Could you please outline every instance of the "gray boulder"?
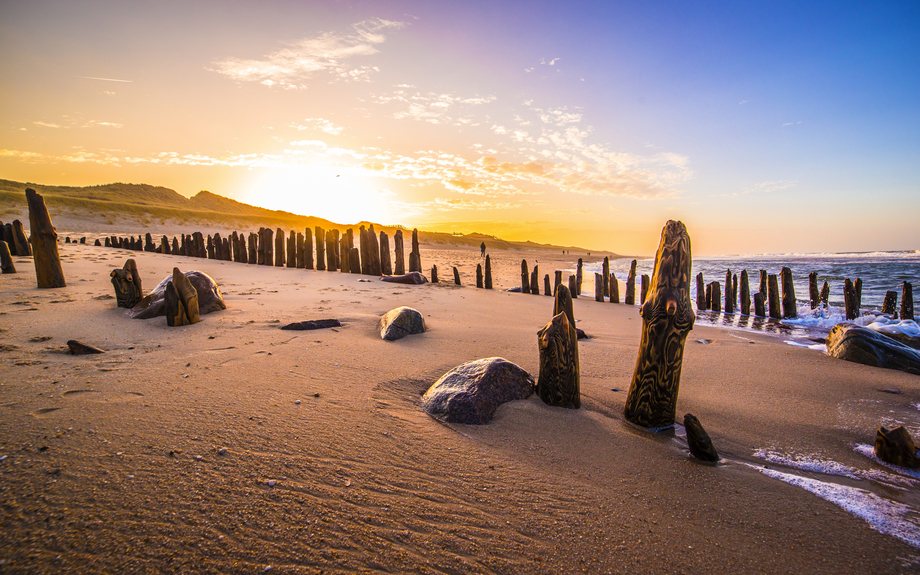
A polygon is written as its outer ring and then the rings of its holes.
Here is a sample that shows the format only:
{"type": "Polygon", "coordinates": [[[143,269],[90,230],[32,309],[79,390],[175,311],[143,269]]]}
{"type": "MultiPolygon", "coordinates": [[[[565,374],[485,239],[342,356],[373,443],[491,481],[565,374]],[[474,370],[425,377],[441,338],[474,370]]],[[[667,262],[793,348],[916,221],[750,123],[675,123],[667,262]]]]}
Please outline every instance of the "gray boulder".
{"type": "Polygon", "coordinates": [[[905,345],[885,335],[867,328],[846,324],[838,324],[831,331],[826,339],[827,351],[829,356],[866,365],[898,370],[913,374],[920,375],[920,352],[905,345]]]}
{"type": "Polygon", "coordinates": [[[428,389],[422,398],[422,407],[431,416],[444,422],[470,424],[482,424],[490,422],[499,405],[509,401],[525,399],[531,396],[534,390],[535,382],[533,377],[517,365],[502,358],[495,357],[476,360],[463,364],[450,370],[428,389]]]}
{"type": "Polygon", "coordinates": [[[381,318],[379,326],[380,334],[381,338],[387,341],[392,341],[400,339],[408,335],[424,333],[426,329],[424,320],[420,312],[412,308],[403,306],[395,309],[388,312],[381,318]]]}

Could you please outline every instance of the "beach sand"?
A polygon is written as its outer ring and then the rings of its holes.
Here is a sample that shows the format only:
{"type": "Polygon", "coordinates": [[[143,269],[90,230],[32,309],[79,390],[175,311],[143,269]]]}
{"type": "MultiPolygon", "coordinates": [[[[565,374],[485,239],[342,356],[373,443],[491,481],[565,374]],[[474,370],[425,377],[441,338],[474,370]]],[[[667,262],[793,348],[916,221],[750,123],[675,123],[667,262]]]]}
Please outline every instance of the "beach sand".
{"type": "MultiPolygon", "coordinates": [[[[641,323],[637,307],[594,302],[592,276],[574,305],[578,325],[592,337],[579,343],[582,410],[553,409],[534,397],[502,405],[492,423],[482,426],[442,425],[419,409],[419,396],[447,370],[473,359],[501,356],[538,375],[537,331],[551,319],[553,298],[501,291],[519,283],[521,258],[551,275],[577,258],[543,251],[492,253],[496,290],[474,288],[478,250],[422,247],[423,269],[437,263],[442,283],[407,287],[359,275],[249,265],[62,243],[60,249],[68,287],[38,291],[30,258],[14,257],[19,274],[0,276],[0,547],[1,573],[132,573],[136,572],[295,573],[903,573],[920,571],[920,550],[900,538],[874,530],[865,520],[810,492],[754,469],[791,470],[753,456],[758,449],[823,458],[866,473],[885,469],[853,450],[854,443],[871,444],[882,420],[920,405],[920,379],[907,374],[843,362],[769,335],[697,326],[687,341],[677,414],[698,415],[724,459],[717,467],[691,460],[682,434],[653,434],[623,421],[622,413],[636,358],[641,323]],[[168,328],[165,319],[131,320],[115,304],[109,272],[132,257],[148,291],[176,267],[207,272],[219,283],[228,307],[191,326],[168,328]],[[377,327],[381,314],[404,304],[422,312],[430,331],[394,342],[381,341],[377,327]],[[298,333],[278,329],[291,321],[338,318],[343,327],[298,333]],[[70,338],[103,348],[102,355],[74,356],[63,353],[70,338]],[[450,269],[459,265],[465,286],[453,286],[450,269]]],[[[869,490],[865,479],[835,477],[840,486],[869,490]]],[[[801,471],[800,477],[825,481],[826,475],[801,471]]],[[[918,498],[915,484],[898,497],[918,498]]]]}

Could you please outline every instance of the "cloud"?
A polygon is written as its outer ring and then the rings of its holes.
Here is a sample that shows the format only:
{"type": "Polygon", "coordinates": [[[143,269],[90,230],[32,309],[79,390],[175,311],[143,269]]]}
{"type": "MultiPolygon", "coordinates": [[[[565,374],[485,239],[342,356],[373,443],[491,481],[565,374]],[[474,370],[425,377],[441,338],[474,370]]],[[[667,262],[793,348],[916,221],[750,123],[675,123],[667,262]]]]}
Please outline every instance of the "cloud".
{"type": "Polygon", "coordinates": [[[330,121],[322,118],[306,118],[303,125],[301,124],[294,126],[298,131],[313,130],[318,130],[331,135],[340,135],[344,129],[342,126],[337,126],[330,121]]]}
{"type": "Polygon", "coordinates": [[[371,73],[380,70],[373,66],[361,66],[356,68],[346,65],[345,61],[355,57],[369,56],[378,52],[377,46],[385,41],[384,31],[402,28],[407,23],[373,18],[353,24],[353,32],[346,34],[327,32],[290,43],[287,47],[266,55],[261,59],[229,58],[213,62],[214,67],[206,69],[227,76],[239,82],[257,82],[270,87],[276,86],[287,89],[306,88],[304,82],[318,73],[330,73],[333,78],[356,81],[368,81],[371,73]]]}
{"type": "Polygon", "coordinates": [[[743,100],[739,102],[739,105],[741,105],[745,104],[749,102],[749,100],[743,100]]]}
{"type": "Polygon", "coordinates": [[[62,126],[58,124],[42,122],[43,121],[34,121],[33,124],[44,127],[53,128],[61,128],[62,126]]]}
{"type": "Polygon", "coordinates": [[[75,76],[78,78],[95,80],[102,81],[114,82],[123,83],[133,83],[133,81],[131,80],[116,79],[99,77],[75,76]]]}
{"type": "Polygon", "coordinates": [[[487,104],[496,100],[495,96],[481,96],[463,97],[445,93],[423,93],[419,92],[411,93],[405,90],[396,90],[391,93],[373,96],[374,101],[382,105],[397,105],[402,108],[393,113],[393,118],[398,119],[409,118],[434,124],[465,125],[476,125],[474,116],[470,115],[470,108],[487,104]]]}
{"type": "Polygon", "coordinates": [[[467,198],[441,198],[439,197],[432,200],[420,202],[403,202],[397,201],[391,202],[394,207],[404,212],[412,214],[439,212],[447,212],[461,210],[490,210],[510,209],[520,207],[520,204],[505,202],[483,201],[475,200],[467,198]]]}
{"type": "Polygon", "coordinates": [[[61,124],[53,123],[49,123],[41,121],[34,121],[33,124],[44,127],[59,129],[68,129],[74,127],[78,127],[87,128],[96,126],[107,127],[122,128],[122,124],[112,122],[91,120],[83,122],[64,116],[64,122],[61,124]]]}

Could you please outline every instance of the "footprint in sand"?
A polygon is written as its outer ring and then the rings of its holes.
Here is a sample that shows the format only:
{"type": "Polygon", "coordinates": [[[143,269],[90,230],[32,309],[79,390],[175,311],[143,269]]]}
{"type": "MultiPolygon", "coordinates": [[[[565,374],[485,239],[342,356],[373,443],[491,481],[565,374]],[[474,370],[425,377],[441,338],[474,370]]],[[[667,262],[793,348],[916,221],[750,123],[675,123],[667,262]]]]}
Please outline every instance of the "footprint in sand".
{"type": "Polygon", "coordinates": [[[50,407],[48,408],[41,408],[30,414],[34,417],[38,418],[42,418],[48,414],[61,409],[60,407],[50,407]]]}

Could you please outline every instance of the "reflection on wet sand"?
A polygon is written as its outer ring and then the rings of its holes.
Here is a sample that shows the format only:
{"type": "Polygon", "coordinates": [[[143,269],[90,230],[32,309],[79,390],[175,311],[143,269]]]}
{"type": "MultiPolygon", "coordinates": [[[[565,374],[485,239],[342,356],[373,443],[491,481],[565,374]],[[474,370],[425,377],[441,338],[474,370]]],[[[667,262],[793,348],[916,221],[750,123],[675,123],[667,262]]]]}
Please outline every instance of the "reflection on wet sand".
{"type": "Polygon", "coordinates": [[[706,310],[696,310],[697,322],[705,325],[743,329],[792,337],[813,338],[818,334],[803,327],[785,324],[780,320],[767,317],[760,317],[735,313],[725,313],[706,310]]]}

